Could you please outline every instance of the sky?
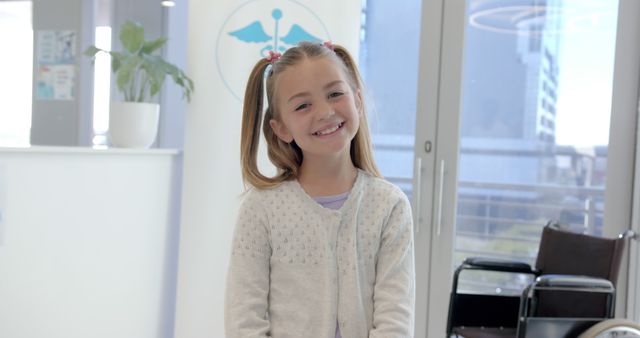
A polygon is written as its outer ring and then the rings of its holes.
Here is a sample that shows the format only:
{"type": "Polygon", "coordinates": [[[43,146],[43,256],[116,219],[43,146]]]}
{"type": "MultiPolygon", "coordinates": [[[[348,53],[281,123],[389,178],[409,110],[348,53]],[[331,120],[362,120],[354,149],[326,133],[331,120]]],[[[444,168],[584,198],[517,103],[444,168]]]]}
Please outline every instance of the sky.
{"type": "Polygon", "coordinates": [[[561,37],[561,47],[559,61],[559,81],[556,126],[556,140],[557,144],[581,146],[608,145],[610,118],[617,18],[617,1],[590,1],[569,1],[572,10],[582,14],[576,17],[570,22],[565,23],[565,29],[561,37]]]}

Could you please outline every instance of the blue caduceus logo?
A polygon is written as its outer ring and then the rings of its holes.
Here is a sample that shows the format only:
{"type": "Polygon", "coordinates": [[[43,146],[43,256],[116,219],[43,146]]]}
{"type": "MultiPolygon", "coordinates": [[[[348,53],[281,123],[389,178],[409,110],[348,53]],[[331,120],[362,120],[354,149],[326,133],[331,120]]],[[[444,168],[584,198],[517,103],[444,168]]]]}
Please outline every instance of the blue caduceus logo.
{"type": "Polygon", "coordinates": [[[268,43],[260,50],[261,56],[265,56],[270,51],[284,52],[287,48],[278,42],[292,47],[302,41],[317,42],[321,42],[322,40],[305,31],[299,24],[293,24],[287,34],[282,37],[279,36],[280,26],[280,21],[283,16],[282,10],[277,8],[272,10],[271,16],[274,20],[274,35],[271,36],[266,33],[261,22],[256,20],[245,27],[229,32],[228,34],[244,42],[251,43],[268,43]]]}
{"type": "Polygon", "coordinates": [[[296,0],[249,0],[232,10],[219,28],[215,50],[215,63],[222,83],[237,100],[241,102],[249,74],[258,57],[263,58],[267,56],[270,51],[282,53],[302,41],[308,41],[316,43],[332,39],[323,21],[313,10],[296,0]]]}

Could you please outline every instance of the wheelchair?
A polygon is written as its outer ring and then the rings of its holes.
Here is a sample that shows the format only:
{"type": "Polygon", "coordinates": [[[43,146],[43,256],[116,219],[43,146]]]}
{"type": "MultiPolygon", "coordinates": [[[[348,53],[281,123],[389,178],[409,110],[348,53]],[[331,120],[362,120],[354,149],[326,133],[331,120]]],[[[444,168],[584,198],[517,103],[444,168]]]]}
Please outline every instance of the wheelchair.
{"type": "Polygon", "coordinates": [[[543,229],[535,269],[526,263],[475,257],[468,258],[455,270],[450,300],[447,327],[447,337],[481,338],[563,338],[640,337],[640,325],[629,321],[613,319],[615,310],[615,285],[625,245],[630,238],[638,239],[638,235],[630,230],[613,239],[569,232],[556,222],[549,222],[543,229]],[[497,294],[458,293],[458,280],[461,273],[470,270],[529,275],[534,280],[518,295],[508,296],[497,294]]]}

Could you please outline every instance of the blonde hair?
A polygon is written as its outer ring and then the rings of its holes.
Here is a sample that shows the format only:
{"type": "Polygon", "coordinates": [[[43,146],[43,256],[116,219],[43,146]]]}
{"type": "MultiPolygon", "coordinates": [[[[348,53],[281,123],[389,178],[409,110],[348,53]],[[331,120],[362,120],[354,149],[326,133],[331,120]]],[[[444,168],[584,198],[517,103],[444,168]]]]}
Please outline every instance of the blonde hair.
{"type": "MultiPolygon", "coordinates": [[[[333,45],[333,50],[325,45],[306,42],[301,42],[298,46],[290,48],[273,64],[266,59],[259,60],[254,67],[250,75],[245,92],[242,121],[241,142],[241,164],[243,180],[245,184],[261,189],[271,188],[285,181],[297,178],[303,159],[303,152],[294,141],[287,143],[278,138],[271,128],[269,121],[273,119],[279,119],[275,98],[275,87],[279,74],[288,68],[307,58],[316,58],[325,57],[333,59],[347,76],[349,83],[354,94],[358,91],[363,92],[362,80],[352,57],[346,49],[338,45],[333,45]],[[264,87],[266,81],[267,104],[262,129],[268,146],[268,157],[278,170],[277,176],[273,177],[264,176],[257,167],[257,155],[259,140],[259,126],[262,119],[264,87]]],[[[365,105],[363,100],[361,109],[359,129],[351,142],[350,155],[353,165],[377,177],[381,177],[374,159],[372,145],[369,133],[365,105]]]]}

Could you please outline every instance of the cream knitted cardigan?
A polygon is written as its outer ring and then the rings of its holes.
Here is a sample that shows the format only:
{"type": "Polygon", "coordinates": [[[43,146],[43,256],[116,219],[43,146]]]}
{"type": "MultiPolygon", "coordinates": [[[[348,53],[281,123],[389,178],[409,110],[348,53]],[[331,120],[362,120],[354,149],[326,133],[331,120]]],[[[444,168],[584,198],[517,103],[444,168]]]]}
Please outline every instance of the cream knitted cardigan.
{"type": "Polygon", "coordinates": [[[412,220],[410,204],[400,188],[360,170],[348,199],[338,211],[322,207],[306,194],[297,181],[288,181],[272,189],[265,190],[251,189],[246,193],[242,202],[233,240],[225,300],[225,329],[227,338],[271,337],[278,338],[335,338],[337,318],[343,338],[402,338],[413,337],[415,285],[412,220]]]}

